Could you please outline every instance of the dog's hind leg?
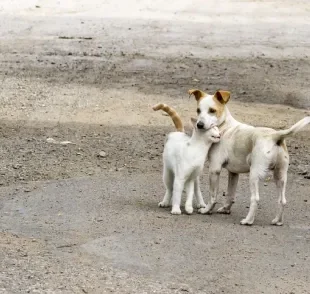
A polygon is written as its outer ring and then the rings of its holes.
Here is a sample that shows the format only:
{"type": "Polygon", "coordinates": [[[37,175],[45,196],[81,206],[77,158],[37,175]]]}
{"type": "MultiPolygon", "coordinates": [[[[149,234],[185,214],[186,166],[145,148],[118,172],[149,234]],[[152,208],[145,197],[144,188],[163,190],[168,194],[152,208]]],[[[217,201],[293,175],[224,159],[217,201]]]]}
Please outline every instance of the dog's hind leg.
{"type": "Polygon", "coordinates": [[[195,180],[189,179],[185,185],[186,192],[187,196],[185,206],[185,210],[187,214],[192,214],[193,212],[193,205],[194,187],[194,181],[195,180]]]}
{"type": "Polygon", "coordinates": [[[286,204],[285,192],[286,188],[287,176],[288,163],[281,168],[276,168],[274,172],[274,177],[277,189],[278,199],[278,203],[279,207],[278,208],[278,212],[275,218],[272,220],[272,224],[280,226],[283,225],[283,216],[284,208],[286,204]]]}
{"type": "Polygon", "coordinates": [[[166,190],[163,200],[157,205],[160,207],[168,207],[171,205],[171,201],[173,188],[173,184],[174,176],[172,172],[171,171],[164,168],[163,175],[163,179],[166,190]]]}
{"type": "Polygon", "coordinates": [[[235,196],[238,182],[239,176],[239,174],[229,172],[228,185],[227,193],[224,206],[219,208],[217,211],[218,213],[225,214],[230,214],[232,205],[235,201],[235,196]]]}
{"type": "Polygon", "coordinates": [[[258,188],[259,180],[264,178],[268,169],[262,163],[254,164],[254,161],[252,167],[251,165],[250,176],[250,184],[251,198],[250,209],[247,216],[241,221],[241,225],[252,225],[254,221],[258,205],[259,199],[259,193],[258,188]]]}
{"type": "Polygon", "coordinates": [[[195,179],[194,186],[194,192],[196,199],[197,203],[197,207],[198,209],[203,208],[207,207],[206,206],[206,205],[202,196],[202,194],[200,188],[200,181],[199,176],[195,179]]]}
{"type": "Polygon", "coordinates": [[[172,207],[171,214],[175,214],[176,215],[181,214],[180,206],[181,204],[181,198],[184,186],[185,180],[182,178],[175,176],[173,185],[172,202],[172,207]]]}
{"type": "Polygon", "coordinates": [[[252,168],[250,174],[250,185],[251,199],[250,208],[248,214],[245,219],[241,220],[240,224],[241,223],[243,225],[252,225],[255,219],[255,217],[258,205],[259,199],[259,181],[260,177],[255,168],[252,168]]]}

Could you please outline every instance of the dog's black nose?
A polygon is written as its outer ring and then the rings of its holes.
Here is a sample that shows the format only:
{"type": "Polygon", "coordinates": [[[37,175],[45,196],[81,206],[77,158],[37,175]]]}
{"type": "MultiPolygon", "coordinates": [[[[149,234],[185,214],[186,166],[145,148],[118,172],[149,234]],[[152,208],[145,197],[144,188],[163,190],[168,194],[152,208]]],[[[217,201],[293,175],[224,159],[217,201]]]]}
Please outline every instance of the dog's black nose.
{"type": "Polygon", "coordinates": [[[204,123],[200,121],[197,123],[197,128],[199,129],[203,129],[204,127],[204,123]]]}

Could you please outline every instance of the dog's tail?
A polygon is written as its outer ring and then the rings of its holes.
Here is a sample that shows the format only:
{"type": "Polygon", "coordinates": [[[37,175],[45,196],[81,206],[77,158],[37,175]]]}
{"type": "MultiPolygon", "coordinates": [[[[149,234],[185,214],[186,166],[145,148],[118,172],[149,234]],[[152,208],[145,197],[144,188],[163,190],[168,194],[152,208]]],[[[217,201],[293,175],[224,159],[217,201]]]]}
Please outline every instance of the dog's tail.
{"type": "Polygon", "coordinates": [[[272,134],[272,137],[277,144],[280,145],[286,137],[288,137],[296,133],[306,126],[306,125],[310,124],[310,116],[308,116],[302,119],[291,127],[291,128],[284,130],[276,131],[276,132],[272,134]]]}
{"type": "Polygon", "coordinates": [[[171,118],[172,119],[177,130],[177,131],[182,132],[184,132],[184,127],[181,119],[177,112],[172,108],[165,104],[161,103],[156,105],[155,105],[152,107],[154,111],[162,110],[168,114],[171,118]]]}

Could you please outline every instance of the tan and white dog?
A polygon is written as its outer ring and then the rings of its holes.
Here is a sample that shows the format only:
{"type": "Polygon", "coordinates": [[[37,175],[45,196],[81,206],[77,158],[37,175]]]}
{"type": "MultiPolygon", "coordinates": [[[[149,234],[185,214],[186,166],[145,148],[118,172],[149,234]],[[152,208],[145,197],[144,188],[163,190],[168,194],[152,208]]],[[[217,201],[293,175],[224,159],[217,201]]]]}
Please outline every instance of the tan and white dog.
{"type": "Polygon", "coordinates": [[[209,162],[209,166],[210,200],[205,208],[201,208],[199,212],[205,214],[211,214],[217,201],[217,197],[219,188],[219,178],[222,168],[226,168],[229,172],[228,189],[224,206],[217,210],[218,213],[230,214],[232,205],[235,201],[235,196],[239,175],[241,173],[250,173],[250,186],[251,200],[250,207],[247,217],[240,221],[242,225],[252,225],[254,221],[259,199],[259,180],[264,178],[269,170],[273,171],[274,179],[276,184],[279,201],[279,207],[276,216],[271,223],[275,225],[283,225],[283,213],[286,202],[285,193],[287,178],[287,173],[289,162],[289,157],[285,142],[285,138],[297,132],[310,123],[310,116],[304,118],[288,129],[277,131],[271,128],[259,127],[255,127],[241,123],[234,119],[230,113],[226,105],[230,98],[230,92],[226,91],[218,91],[213,95],[209,95],[197,89],[189,90],[190,96],[194,95],[198,105],[197,112],[198,116],[197,121],[197,128],[203,128],[211,123],[216,122],[221,132],[221,139],[219,143],[211,146],[208,156],[209,162]]]}

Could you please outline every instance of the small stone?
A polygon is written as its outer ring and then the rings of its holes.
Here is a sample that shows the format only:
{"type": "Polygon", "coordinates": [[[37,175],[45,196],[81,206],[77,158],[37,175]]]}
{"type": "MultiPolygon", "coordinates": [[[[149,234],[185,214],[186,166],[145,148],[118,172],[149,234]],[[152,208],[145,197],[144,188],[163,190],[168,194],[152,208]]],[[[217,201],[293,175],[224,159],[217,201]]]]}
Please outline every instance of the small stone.
{"type": "Polygon", "coordinates": [[[56,140],[52,138],[47,138],[46,141],[48,143],[56,143],[56,140]]]}
{"type": "Polygon", "coordinates": [[[189,67],[187,65],[183,64],[179,66],[181,67],[179,68],[184,69],[188,69],[189,67]]]}
{"type": "Polygon", "coordinates": [[[74,144],[70,141],[62,141],[58,143],[61,145],[63,145],[74,144]]]}
{"type": "Polygon", "coordinates": [[[190,288],[188,286],[184,285],[185,286],[181,286],[179,289],[180,291],[185,292],[191,292],[190,288]]]}
{"type": "Polygon", "coordinates": [[[98,156],[104,158],[108,155],[107,154],[105,151],[100,151],[98,156]]]}
{"type": "Polygon", "coordinates": [[[304,175],[304,176],[308,174],[308,171],[306,170],[302,171],[301,171],[297,174],[303,175],[304,175]]]}

